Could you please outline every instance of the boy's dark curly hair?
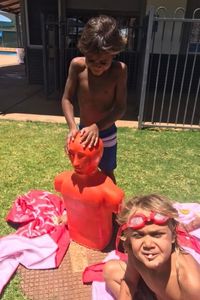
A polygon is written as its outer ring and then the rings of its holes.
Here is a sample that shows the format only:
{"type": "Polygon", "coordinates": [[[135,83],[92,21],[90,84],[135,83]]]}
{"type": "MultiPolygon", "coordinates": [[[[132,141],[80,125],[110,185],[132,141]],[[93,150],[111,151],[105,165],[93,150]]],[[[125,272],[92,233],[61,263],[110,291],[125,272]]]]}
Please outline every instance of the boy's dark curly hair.
{"type": "Polygon", "coordinates": [[[104,15],[99,15],[101,16],[91,18],[87,23],[84,28],[81,36],[78,42],[78,47],[82,54],[92,53],[96,53],[104,51],[113,54],[117,54],[124,50],[126,42],[120,33],[117,22],[113,17],[104,15]]]}

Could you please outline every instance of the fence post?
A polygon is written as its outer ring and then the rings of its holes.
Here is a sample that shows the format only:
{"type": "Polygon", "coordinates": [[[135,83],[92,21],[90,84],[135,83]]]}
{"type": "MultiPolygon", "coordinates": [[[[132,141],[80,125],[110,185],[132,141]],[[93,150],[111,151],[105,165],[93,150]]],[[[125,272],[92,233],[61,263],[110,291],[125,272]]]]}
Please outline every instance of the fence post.
{"type": "Polygon", "coordinates": [[[144,107],[146,92],[147,81],[148,75],[149,60],[150,52],[151,39],[153,27],[154,16],[154,12],[155,12],[154,8],[151,8],[149,12],[147,26],[146,42],[144,54],[144,59],[142,75],[141,82],[140,101],[139,111],[138,120],[138,128],[141,129],[142,127],[143,118],[144,112],[144,107]]]}

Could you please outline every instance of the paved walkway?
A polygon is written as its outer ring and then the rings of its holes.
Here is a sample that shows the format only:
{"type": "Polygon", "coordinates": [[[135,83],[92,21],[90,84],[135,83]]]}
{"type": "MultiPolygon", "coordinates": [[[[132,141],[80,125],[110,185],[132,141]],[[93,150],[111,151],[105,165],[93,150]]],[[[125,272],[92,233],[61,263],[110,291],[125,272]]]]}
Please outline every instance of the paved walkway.
{"type": "MultiPolygon", "coordinates": [[[[54,123],[62,123],[66,124],[65,118],[63,116],[49,115],[43,115],[18,113],[9,113],[4,115],[0,115],[0,120],[7,120],[26,121],[47,122],[54,123]]],[[[116,122],[117,127],[124,127],[137,128],[138,123],[135,121],[120,120],[116,122]]],[[[75,118],[78,125],[79,122],[79,118],[78,117],[75,118]]]]}
{"type": "Polygon", "coordinates": [[[84,247],[79,245],[74,242],[71,242],[70,246],[61,264],[58,269],[42,270],[28,270],[21,266],[19,267],[17,272],[21,278],[21,287],[23,292],[29,300],[90,300],[92,294],[91,289],[91,285],[83,285],[82,280],[82,273],[85,268],[89,265],[94,263],[101,262],[103,258],[105,258],[106,254],[105,252],[95,251],[84,247]]]}

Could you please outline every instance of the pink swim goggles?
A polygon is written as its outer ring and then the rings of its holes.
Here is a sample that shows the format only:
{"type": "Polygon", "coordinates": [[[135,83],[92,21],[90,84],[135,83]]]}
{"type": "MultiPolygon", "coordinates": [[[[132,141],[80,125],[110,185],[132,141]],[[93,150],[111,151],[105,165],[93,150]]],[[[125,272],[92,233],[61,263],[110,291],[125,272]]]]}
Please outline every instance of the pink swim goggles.
{"type": "Polygon", "coordinates": [[[119,228],[116,241],[116,245],[118,246],[119,241],[122,231],[123,231],[128,228],[130,228],[136,230],[140,229],[146,225],[146,224],[151,223],[158,225],[163,225],[170,219],[169,217],[159,213],[151,211],[149,216],[148,217],[141,213],[138,213],[131,215],[127,223],[124,224],[119,228]]]}
{"type": "Polygon", "coordinates": [[[166,223],[169,219],[169,217],[156,212],[151,211],[149,216],[148,217],[143,214],[138,213],[131,216],[126,224],[123,225],[123,230],[127,228],[131,228],[136,230],[141,228],[145,226],[146,224],[151,223],[158,225],[162,225],[166,223]]]}

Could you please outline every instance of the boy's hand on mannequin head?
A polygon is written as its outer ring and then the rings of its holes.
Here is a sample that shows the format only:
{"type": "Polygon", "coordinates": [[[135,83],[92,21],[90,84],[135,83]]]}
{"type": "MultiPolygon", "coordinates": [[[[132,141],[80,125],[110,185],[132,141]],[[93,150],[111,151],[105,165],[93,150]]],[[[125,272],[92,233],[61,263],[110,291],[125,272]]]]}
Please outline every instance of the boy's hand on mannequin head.
{"type": "Polygon", "coordinates": [[[81,139],[81,143],[85,149],[87,147],[90,148],[91,148],[97,144],[99,137],[99,131],[98,127],[95,123],[91,125],[82,129],[81,129],[80,133],[81,139]]]}
{"type": "Polygon", "coordinates": [[[68,146],[71,141],[75,141],[74,140],[76,136],[79,131],[78,129],[72,129],[74,130],[70,130],[67,136],[65,145],[64,148],[67,155],[68,153],[68,146]]]}

